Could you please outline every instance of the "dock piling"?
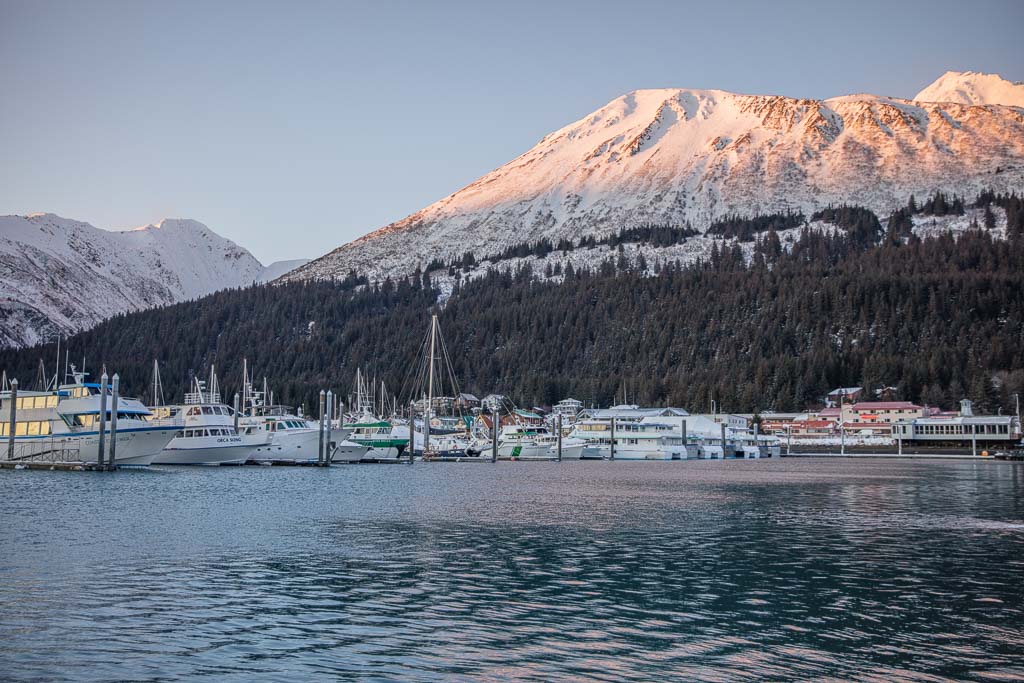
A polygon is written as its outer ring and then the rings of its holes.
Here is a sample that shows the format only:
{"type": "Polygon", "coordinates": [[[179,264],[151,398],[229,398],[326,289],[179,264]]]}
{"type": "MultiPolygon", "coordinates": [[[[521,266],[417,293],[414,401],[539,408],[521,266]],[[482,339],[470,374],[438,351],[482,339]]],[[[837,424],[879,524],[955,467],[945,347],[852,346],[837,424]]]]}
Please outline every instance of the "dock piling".
{"type": "Polygon", "coordinates": [[[412,465],[414,461],[414,446],[415,440],[414,436],[415,416],[415,402],[410,402],[409,419],[408,454],[409,452],[409,464],[412,465]]]}
{"type": "Polygon", "coordinates": [[[236,435],[238,434],[239,426],[239,417],[240,401],[240,397],[238,391],[234,395],[233,403],[234,415],[233,424],[236,435]]]}
{"type": "Polygon", "coordinates": [[[319,439],[317,464],[322,465],[324,452],[325,412],[325,391],[321,388],[319,395],[319,439]]]}
{"type": "Polygon", "coordinates": [[[98,453],[97,466],[100,470],[104,469],[105,461],[105,455],[106,437],[105,430],[106,424],[107,401],[108,377],[105,371],[101,376],[100,389],[100,405],[98,417],[98,453]]]}
{"type": "Polygon", "coordinates": [[[682,459],[686,460],[689,457],[688,452],[688,444],[687,421],[684,417],[681,421],[681,434],[683,451],[682,455],[682,459]]]}
{"type": "Polygon", "coordinates": [[[610,421],[610,460],[615,461],[615,419],[613,416],[610,421]]]}
{"type": "Polygon", "coordinates": [[[15,459],[16,414],[17,395],[18,389],[18,380],[13,378],[10,382],[10,420],[8,436],[8,448],[7,459],[11,460],[15,459]]]}
{"type": "Polygon", "coordinates": [[[334,418],[334,396],[332,390],[328,390],[326,394],[327,404],[327,414],[324,443],[325,447],[323,462],[323,466],[329,466],[331,462],[332,452],[331,444],[332,432],[332,421],[334,418]]]}
{"type": "Polygon", "coordinates": [[[562,415],[558,414],[556,417],[557,453],[557,461],[560,462],[562,461],[562,415]]]}
{"type": "Polygon", "coordinates": [[[111,471],[115,469],[115,462],[117,431],[118,427],[117,416],[119,397],[119,376],[116,372],[112,378],[111,418],[110,423],[110,438],[108,462],[107,468],[111,471]]]}
{"type": "Polygon", "coordinates": [[[722,448],[722,454],[724,460],[726,457],[726,445],[727,443],[726,426],[724,422],[720,424],[720,428],[722,448]]]}
{"type": "Polygon", "coordinates": [[[500,417],[496,411],[492,418],[492,435],[491,462],[494,463],[497,461],[498,442],[498,428],[500,417]]]}

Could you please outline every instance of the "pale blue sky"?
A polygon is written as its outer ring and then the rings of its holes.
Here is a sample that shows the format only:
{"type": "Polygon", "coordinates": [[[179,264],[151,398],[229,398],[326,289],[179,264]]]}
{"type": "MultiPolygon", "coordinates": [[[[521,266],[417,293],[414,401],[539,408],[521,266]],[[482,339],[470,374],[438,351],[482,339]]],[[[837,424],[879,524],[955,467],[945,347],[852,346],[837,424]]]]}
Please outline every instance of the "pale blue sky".
{"type": "Polygon", "coordinates": [[[534,145],[541,137],[635,88],[696,87],[819,98],[864,91],[909,98],[946,70],[994,71],[1012,80],[1024,80],[1024,1],[840,2],[414,2],[0,2],[0,214],[49,211],[111,229],[133,227],[171,216],[194,218],[250,249],[262,261],[315,256],[410,213],[458,189],[534,145]]]}

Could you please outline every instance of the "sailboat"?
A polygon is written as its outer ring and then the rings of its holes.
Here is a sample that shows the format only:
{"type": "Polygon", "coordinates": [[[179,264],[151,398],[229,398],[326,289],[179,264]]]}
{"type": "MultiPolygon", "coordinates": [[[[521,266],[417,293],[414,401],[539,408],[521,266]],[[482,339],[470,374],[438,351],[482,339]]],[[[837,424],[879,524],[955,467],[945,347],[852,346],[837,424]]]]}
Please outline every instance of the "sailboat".
{"type": "MultiPolygon", "coordinates": [[[[463,416],[447,416],[438,414],[450,405],[454,412],[457,408],[455,398],[461,394],[436,314],[433,314],[425,348],[425,380],[420,387],[414,387],[414,392],[425,388],[426,392],[421,401],[422,419],[422,449],[418,451],[423,458],[480,456],[481,451],[474,443],[469,432],[469,423],[463,416]],[[450,396],[444,395],[443,388],[447,380],[450,396]]],[[[415,420],[411,419],[411,427],[415,427],[415,420]]]]}

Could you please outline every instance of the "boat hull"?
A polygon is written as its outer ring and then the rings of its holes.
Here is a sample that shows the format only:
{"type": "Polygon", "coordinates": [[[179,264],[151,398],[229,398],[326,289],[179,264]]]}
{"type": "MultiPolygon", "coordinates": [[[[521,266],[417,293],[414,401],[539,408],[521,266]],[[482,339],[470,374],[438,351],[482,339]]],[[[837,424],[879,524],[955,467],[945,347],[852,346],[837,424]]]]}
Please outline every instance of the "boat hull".
{"type": "MultiPolygon", "coordinates": [[[[15,438],[15,458],[50,460],[45,454],[59,452],[67,456],[60,461],[89,464],[98,463],[99,447],[99,435],[97,431],[81,434],[57,434],[45,437],[15,438]],[[31,454],[36,457],[25,457],[31,454]]],[[[117,432],[114,464],[119,467],[144,467],[153,463],[177,432],[177,427],[149,427],[142,429],[122,429],[117,432]]],[[[4,438],[0,451],[0,460],[7,459],[8,442],[4,438]]],[[[111,437],[109,431],[105,436],[105,447],[109,449],[111,437]]]]}
{"type": "Polygon", "coordinates": [[[219,465],[244,464],[253,453],[253,446],[240,444],[236,445],[202,447],[192,448],[165,448],[158,457],[154,460],[154,464],[163,465],[219,465]]]}

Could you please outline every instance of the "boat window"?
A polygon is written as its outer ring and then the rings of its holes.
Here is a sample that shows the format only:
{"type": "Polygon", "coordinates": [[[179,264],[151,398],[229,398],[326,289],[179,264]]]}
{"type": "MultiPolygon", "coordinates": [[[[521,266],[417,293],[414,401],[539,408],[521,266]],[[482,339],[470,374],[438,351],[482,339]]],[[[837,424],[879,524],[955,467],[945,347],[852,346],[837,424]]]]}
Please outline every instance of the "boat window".
{"type": "Polygon", "coordinates": [[[200,409],[197,407],[193,407],[188,410],[187,416],[195,416],[200,414],[200,409]]]}
{"type": "Polygon", "coordinates": [[[213,414],[213,409],[209,406],[206,406],[202,407],[202,413],[206,415],[210,415],[213,414]]]}

